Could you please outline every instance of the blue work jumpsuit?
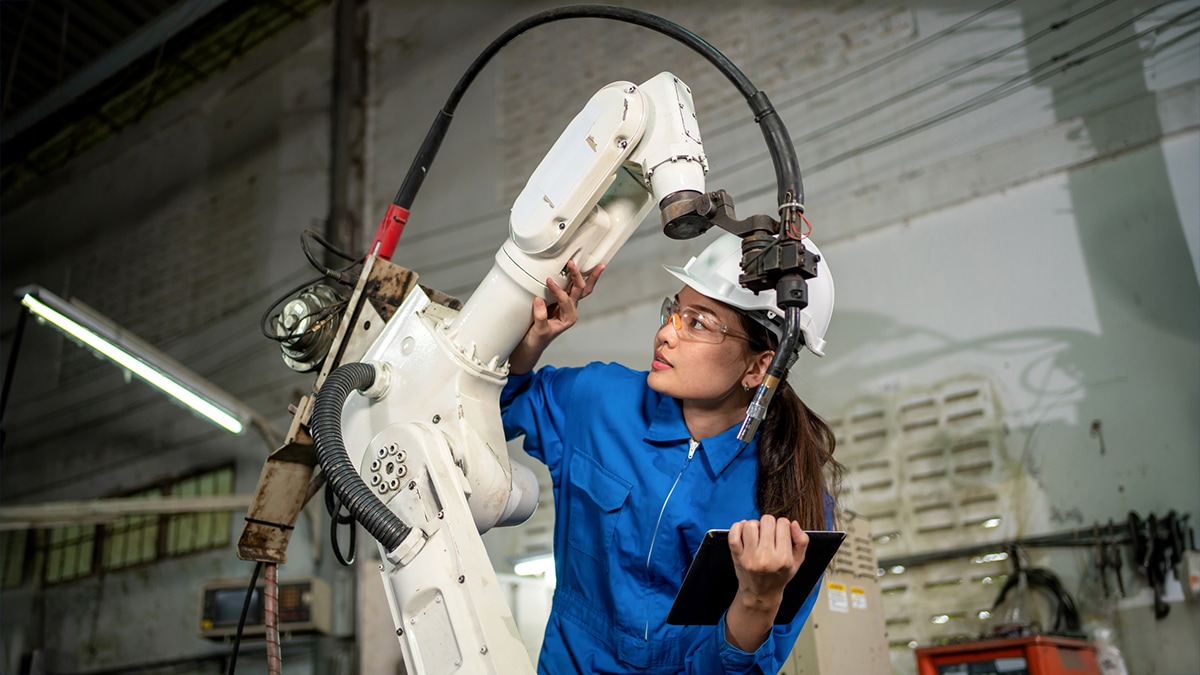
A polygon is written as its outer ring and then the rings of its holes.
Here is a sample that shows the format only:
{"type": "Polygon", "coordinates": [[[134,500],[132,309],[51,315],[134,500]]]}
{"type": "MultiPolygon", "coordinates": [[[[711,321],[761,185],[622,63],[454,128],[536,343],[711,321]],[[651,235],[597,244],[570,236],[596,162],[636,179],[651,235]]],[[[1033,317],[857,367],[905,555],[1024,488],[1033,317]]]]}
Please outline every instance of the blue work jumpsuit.
{"type": "Polygon", "coordinates": [[[647,374],[614,364],[594,363],[582,368],[542,368],[534,373],[510,377],[500,399],[506,437],[525,435],[524,449],[550,468],[556,511],[554,546],[557,586],[538,666],[538,673],[556,675],[571,673],[777,673],[790,651],[817,598],[814,591],[791,624],[778,626],[756,652],[748,654],[725,641],[725,618],[717,626],[675,626],[664,623],[674,597],[706,531],[760,516],[753,499],[757,468],[757,438],[747,446],[737,440],[737,426],[692,447],[679,401],[647,387],[647,374]]]}

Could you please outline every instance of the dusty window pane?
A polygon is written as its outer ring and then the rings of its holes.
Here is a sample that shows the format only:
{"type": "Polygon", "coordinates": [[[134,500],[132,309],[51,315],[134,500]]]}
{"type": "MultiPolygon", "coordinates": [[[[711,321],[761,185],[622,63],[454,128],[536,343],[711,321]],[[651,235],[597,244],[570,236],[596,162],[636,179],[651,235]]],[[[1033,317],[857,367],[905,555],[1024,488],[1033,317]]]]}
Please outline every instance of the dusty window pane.
{"type": "MultiPolygon", "coordinates": [[[[190,514],[178,514],[170,517],[167,527],[167,555],[176,555],[225,546],[229,544],[229,512],[206,512],[190,514]]],[[[206,497],[232,494],[233,480],[233,466],[219,469],[183,479],[170,487],[171,495],[183,497],[206,497]]]]}
{"type": "MultiPolygon", "coordinates": [[[[157,544],[159,516],[151,514],[136,514],[123,517],[119,520],[104,527],[104,540],[102,546],[102,557],[105,570],[112,571],[154,560],[158,557],[157,544]]],[[[159,498],[162,494],[162,489],[158,487],[130,496],[134,498],[159,498]]]]}
{"type": "Polygon", "coordinates": [[[29,534],[27,530],[3,532],[3,549],[0,553],[3,557],[3,588],[7,589],[19,586],[24,580],[25,563],[29,534]]]}
{"type": "Polygon", "coordinates": [[[51,529],[44,541],[45,560],[44,577],[47,583],[65,581],[89,575],[93,570],[93,560],[95,537],[95,527],[91,525],[75,525],[51,529]]]}

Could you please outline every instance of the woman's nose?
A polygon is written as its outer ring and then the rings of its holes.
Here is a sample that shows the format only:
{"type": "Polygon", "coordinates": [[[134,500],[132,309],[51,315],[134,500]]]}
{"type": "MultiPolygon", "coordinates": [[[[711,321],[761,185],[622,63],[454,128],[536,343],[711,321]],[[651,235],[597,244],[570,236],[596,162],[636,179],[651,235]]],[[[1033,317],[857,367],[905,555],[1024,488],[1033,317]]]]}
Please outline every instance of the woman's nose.
{"type": "Polygon", "coordinates": [[[673,321],[669,319],[656,331],[655,340],[656,344],[675,344],[678,340],[678,334],[673,321]]]}

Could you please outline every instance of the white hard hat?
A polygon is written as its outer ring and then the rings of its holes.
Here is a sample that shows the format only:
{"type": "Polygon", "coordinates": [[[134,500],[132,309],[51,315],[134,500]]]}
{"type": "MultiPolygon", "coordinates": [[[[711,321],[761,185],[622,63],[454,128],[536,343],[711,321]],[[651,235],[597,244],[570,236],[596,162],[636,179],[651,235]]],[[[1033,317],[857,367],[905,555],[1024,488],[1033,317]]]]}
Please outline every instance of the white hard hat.
{"type": "MultiPolygon", "coordinates": [[[[744,311],[748,316],[769,329],[778,339],[782,339],[784,312],[776,304],[776,293],[773,289],[756,293],[741,286],[738,281],[741,271],[741,238],[729,233],[724,233],[683,267],[663,266],[667,271],[701,294],[744,311]]],[[[824,256],[820,260],[818,277],[808,280],[808,306],[801,311],[801,330],[806,347],[819,357],[824,355],[824,336],[829,324],[834,304],[834,283],[824,256]]],[[[804,246],[819,257],[821,252],[811,240],[805,240],[804,246]]]]}

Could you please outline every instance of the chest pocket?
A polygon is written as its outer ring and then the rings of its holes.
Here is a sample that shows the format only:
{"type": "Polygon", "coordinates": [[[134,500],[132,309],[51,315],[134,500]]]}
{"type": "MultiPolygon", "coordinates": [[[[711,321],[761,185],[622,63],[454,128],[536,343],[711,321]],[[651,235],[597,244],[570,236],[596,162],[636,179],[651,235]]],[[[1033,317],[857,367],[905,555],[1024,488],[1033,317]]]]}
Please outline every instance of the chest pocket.
{"type": "Polygon", "coordinates": [[[570,460],[568,480],[572,488],[569,510],[570,519],[567,538],[571,547],[598,560],[603,559],[606,551],[612,550],[620,509],[629,496],[631,484],[599,465],[595,460],[579,451],[574,451],[570,460]]]}

